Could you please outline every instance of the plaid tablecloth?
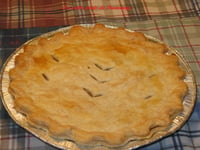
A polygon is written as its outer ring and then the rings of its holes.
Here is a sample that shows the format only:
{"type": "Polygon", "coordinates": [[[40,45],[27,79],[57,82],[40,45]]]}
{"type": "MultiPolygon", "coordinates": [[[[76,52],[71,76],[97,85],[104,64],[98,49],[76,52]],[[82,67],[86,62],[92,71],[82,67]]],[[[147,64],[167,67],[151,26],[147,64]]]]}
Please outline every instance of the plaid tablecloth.
{"type": "Polygon", "coordinates": [[[84,23],[93,23],[101,21],[120,22],[128,22],[158,19],[185,18],[186,17],[199,16],[200,12],[200,4],[199,0],[0,0],[0,28],[20,28],[37,27],[41,27],[67,25],[77,24],[84,23]]]}
{"type": "MultiPolygon", "coordinates": [[[[200,0],[194,0],[131,0],[48,0],[12,0],[2,1],[0,0],[0,67],[14,50],[26,41],[41,34],[66,26],[82,23],[94,23],[98,22],[110,25],[121,26],[151,35],[163,41],[169,45],[177,49],[184,57],[191,67],[196,77],[197,89],[197,101],[193,112],[190,118],[180,130],[173,134],[149,145],[139,148],[141,150],[196,150],[200,149],[200,66],[200,0]]],[[[0,103],[0,150],[55,150],[58,149],[42,141],[26,131],[22,128],[14,123],[5,110],[1,102],[0,103]]]]}

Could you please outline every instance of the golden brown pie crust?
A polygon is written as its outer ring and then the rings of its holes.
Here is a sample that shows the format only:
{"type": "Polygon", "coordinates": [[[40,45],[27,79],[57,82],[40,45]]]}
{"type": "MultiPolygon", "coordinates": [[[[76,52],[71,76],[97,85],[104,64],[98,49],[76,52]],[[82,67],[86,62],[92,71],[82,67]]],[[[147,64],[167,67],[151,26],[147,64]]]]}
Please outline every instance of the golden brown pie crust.
{"type": "Polygon", "coordinates": [[[15,67],[9,72],[10,78],[10,82],[9,91],[12,95],[14,100],[14,108],[20,113],[25,115],[29,124],[37,128],[45,129],[53,137],[59,140],[69,139],[78,143],[85,144],[106,143],[112,146],[120,145],[127,141],[130,137],[143,137],[148,136],[153,128],[161,127],[166,128],[172,123],[173,116],[183,111],[182,98],[187,91],[187,87],[183,80],[185,73],[179,66],[178,59],[175,55],[166,55],[167,48],[166,45],[157,43],[150,41],[140,32],[130,32],[122,28],[110,29],[101,24],[97,24],[90,28],[79,26],[73,26],[66,35],[60,32],[49,38],[40,38],[36,44],[29,44],[24,47],[24,52],[19,54],[15,60],[15,67]]]}

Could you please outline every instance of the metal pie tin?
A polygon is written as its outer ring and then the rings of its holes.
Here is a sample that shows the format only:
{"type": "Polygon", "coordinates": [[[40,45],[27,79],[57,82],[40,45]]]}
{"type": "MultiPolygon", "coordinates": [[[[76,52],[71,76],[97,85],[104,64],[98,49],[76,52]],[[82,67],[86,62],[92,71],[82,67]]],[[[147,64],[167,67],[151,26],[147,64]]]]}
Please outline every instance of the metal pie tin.
{"type": "MultiPolygon", "coordinates": [[[[13,107],[13,99],[8,90],[10,80],[9,77],[9,71],[13,68],[15,64],[14,65],[15,58],[18,54],[23,52],[23,47],[28,44],[37,43],[38,39],[42,37],[49,38],[53,35],[58,32],[62,32],[66,34],[72,26],[61,28],[60,29],[50,32],[44,34],[30,40],[25,43],[18,48],[12,53],[5,63],[1,71],[1,95],[3,104],[5,108],[13,120],[19,125],[40,139],[58,148],[70,150],[75,150],[86,149],[97,150],[126,149],[132,149],[140,147],[149,144],[167,136],[175,132],[183,126],[188,119],[192,112],[195,104],[196,96],[196,84],[194,76],[192,71],[190,67],[186,62],[184,58],[179,54],[177,50],[168,46],[168,50],[167,55],[175,54],[179,59],[180,67],[186,72],[186,76],[184,80],[188,87],[188,91],[186,95],[183,99],[183,104],[184,108],[181,114],[177,115],[173,120],[172,124],[168,128],[164,130],[159,130],[153,131],[148,137],[144,137],[136,139],[128,139],[128,143],[127,143],[121,147],[108,147],[104,145],[98,146],[93,145],[89,147],[86,147],[78,145],[74,142],[67,140],[58,141],[50,136],[46,131],[35,128],[29,125],[27,121],[25,116],[17,112],[13,107]]],[[[149,35],[145,35],[148,40],[158,43],[163,43],[163,42],[149,35]]],[[[80,26],[89,27],[95,26],[94,24],[83,24],[80,26]]],[[[105,25],[110,28],[115,28],[117,27],[105,25]]],[[[130,32],[134,32],[134,31],[127,29],[130,32]]]]}

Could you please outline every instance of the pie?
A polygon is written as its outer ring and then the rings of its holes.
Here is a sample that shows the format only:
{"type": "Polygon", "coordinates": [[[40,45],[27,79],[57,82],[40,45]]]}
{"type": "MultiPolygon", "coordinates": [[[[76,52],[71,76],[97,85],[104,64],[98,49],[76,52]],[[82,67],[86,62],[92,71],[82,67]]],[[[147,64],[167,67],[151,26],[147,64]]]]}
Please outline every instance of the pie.
{"type": "Polygon", "coordinates": [[[13,98],[14,104],[14,109],[26,117],[28,124],[39,130],[43,130],[56,140],[70,140],[82,145],[99,144],[106,144],[110,146],[118,146],[124,144],[130,139],[136,139],[149,136],[153,130],[160,128],[167,129],[172,122],[175,116],[183,111],[183,107],[182,100],[187,91],[187,86],[184,81],[185,71],[181,69],[178,57],[174,54],[167,54],[168,49],[166,45],[148,40],[144,34],[139,32],[132,32],[120,27],[116,28],[110,28],[102,24],[95,24],[94,26],[88,27],[77,25],[71,27],[67,33],[61,32],[56,32],[53,36],[48,38],[44,37],[39,38],[36,43],[29,43],[23,47],[24,51],[15,57],[15,64],[9,73],[10,78],[9,91],[13,98]]]}

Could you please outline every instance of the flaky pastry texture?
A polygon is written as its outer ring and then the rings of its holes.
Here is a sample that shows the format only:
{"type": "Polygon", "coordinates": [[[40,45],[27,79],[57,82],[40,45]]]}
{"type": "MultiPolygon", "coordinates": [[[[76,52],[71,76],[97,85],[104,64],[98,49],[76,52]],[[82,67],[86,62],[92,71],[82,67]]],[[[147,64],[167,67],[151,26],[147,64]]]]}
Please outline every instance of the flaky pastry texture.
{"type": "Polygon", "coordinates": [[[49,38],[40,38],[37,43],[24,46],[24,52],[19,54],[15,59],[15,66],[9,73],[10,79],[9,91],[13,97],[14,103],[14,108],[20,113],[26,116],[28,123],[36,128],[45,130],[54,138],[60,140],[68,139],[81,144],[86,144],[105,143],[112,146],[121,145],[129,139],[148,136],[152,130],[158,127],[167,128],[172,122],[174,114],[175,115],[183,110],[182,99],[188,89],[183,80],[185,73],[179,66],[178,59],[175,55],[166,55],[167,48],[166,45],[153,42],[149,40],[141,32],[130,32],[122,28],[111,29],[106,27],[102,24],[97,24],[93,27],[73,26],[67,34],[59,32],[49,38]]]}

